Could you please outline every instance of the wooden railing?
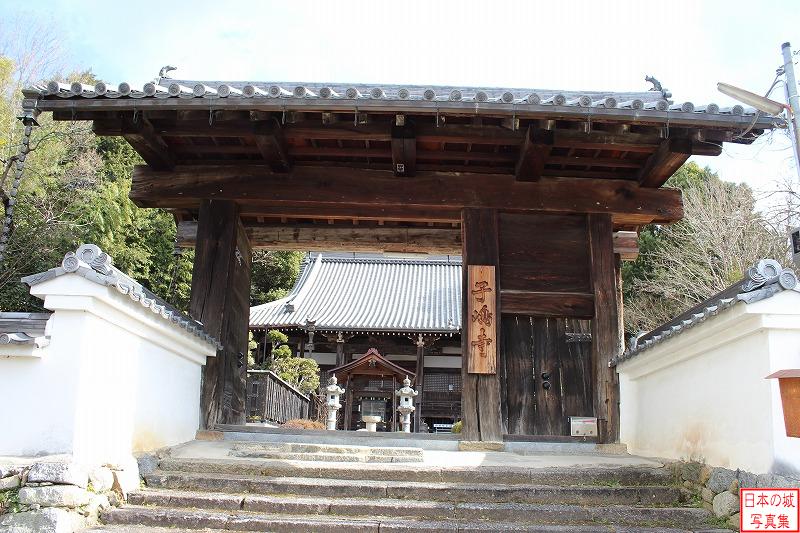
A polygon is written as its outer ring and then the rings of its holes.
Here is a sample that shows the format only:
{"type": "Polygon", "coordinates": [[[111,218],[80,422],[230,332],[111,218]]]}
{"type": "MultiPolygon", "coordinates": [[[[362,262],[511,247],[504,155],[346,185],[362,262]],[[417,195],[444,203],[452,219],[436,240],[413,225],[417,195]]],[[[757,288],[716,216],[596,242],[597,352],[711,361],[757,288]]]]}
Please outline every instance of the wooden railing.
{"type": "Polygon", "coordinates": [[[250,370],[247,374],[247,410],[248,420],[258,419],[263,422],[281,424],[291,419],[308,418],[310,399],[270,370],[250,370]]]}

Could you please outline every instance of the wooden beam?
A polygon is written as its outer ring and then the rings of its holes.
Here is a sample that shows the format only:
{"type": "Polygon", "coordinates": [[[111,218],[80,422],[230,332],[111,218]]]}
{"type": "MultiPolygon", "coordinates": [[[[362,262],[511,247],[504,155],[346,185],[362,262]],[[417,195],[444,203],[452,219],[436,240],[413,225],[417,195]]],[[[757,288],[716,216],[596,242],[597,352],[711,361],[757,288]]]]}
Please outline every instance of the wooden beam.
{"type": "MultiPolygon", "coordinates": [[[[467,143],[502,146],[520,146],[526,135],[526,131],[513,131],[499,126],[451,124],[438,127],[432,124],[415,124],[417,143],[467,143]]],[[[585,149],[593,149],[651,153],[657,149],[664,139],[655,134],[639,133],[614,133],[599,130],[586,133],[577,130],[555,129],[552,146],[585,149]]],[[[301,123],[283,125],[281,129],[285,139],[333,139],[361,141],[391,141],[390,124],[386,122],[355,125],[351,122],[344,121],[328,125],[322,125],[317,121],[306,121],[301,123]]],[[[255,135],[250,120],[214,122],[208,125],[208,120],[167,120],[153,123],[155,130],[160,135],[175,137],[251,137],[255,135]]],[[[119,135],[119,119],[98,116],[94,121],[93,129],[97,135],[119,135]]]]}
{"type": "Polygon", "coordinates": [[[291,162],[287,153],[286,145],[283,137],[280,124],[274,119],[263,122],[258,122],[254,127],[254,137],[256,145],[265,161],[267,162],[272,170],[278,172],[286,172],[290,170],[291,166],[291,162]]]}
{"type": "Polygon", "coordinates": [[[681,165],[692,155],[698,155],[717,156],[721,154],[721,146],[716,144],[704,143],[687,138],[671,138],[663,141],[658,148],[649,158],[637,175],[638,183],[644,187],[659,187],[664,184],[681,165]]]}
{"type": "MultiPolygon", "coordinates": [[[[349,228],[325,225],[289,225],[277,224],[269,225],[254,224],[243,226],[253,249],[270,250],[374,252],[379,253],[389,252],[410,253],[420,252],[447,255],[461,255],[461,230],[452,228],[377,227],[354,226],[349,228]]],[[[179,222],[177,233],[177,245],[183,247],[194,247],[196,238],[198,222],[179,222]]]]}
{"type": "Polygon", "coordinates": [[[150,167],[156,170],[170,170],[175,167],[175,162],[165,141],[155,132],[151,123],[144,117],[139,117],[137,122],[126,120],[121,121],[121,133],[123,137],[141,156],[150,167]]]}
{"type": "MultiPolygon", "coordinates": [[[[346,157],[391,159],[395,157],[395,151],[406,142],[410,143],[410,139],[392,139],[392,149],[372,148],[347,148],[302,146],[289,148],[289,154],[293,157],[346,157]]],[[[435,161],[466,161],[466,160],[483,162],[504,163],[514,162],[517,158],[511,153],[498,153],[472,152],[450,150],[436,151],[417,151],[415,141],[413,149],[416,153],[416,160],[435,161]]],[[[236,152],[236,148],[240,148],[242,153],[253,153],[246,146],[238,147],[220,147],[211,146],[205,147],[209,153],[216,152],[215,148],[222,148],[230,153],[236,152]]],[[[185,150],[190,152],[196,147],[188,146],[185,150]]]]}
{"type": "Polygon", "coordinates": [[[500,299],[501,313],[514,314],[543,317],[560,317],[591,318],[594,313],[594,298],[592,294],[580,293],[546,292],[514,291],[501,289],[500,299]]]}
{"type": "Polygon", "coordinates": [[[626,170],[608,171],[602,171],[594,170],[590,171],[574,170],[550,169],[544,169],[541,176],[552,177],[579,178],[600,179],[605,179],[618,180],[623,179],[636,180],[636,175],[635,171],[626,170]]]}
{"type": "Polygon", "coordinates": [[[400,206],[430,209],[489,208],[521,211],[602,213],[629,215],[642,223],[675,221],[682,217],[681,192],[676,190],[640,188],[635,182],[619,180],[567,179],[562,178],[542,179],[537,182],[517,182],[513,176],[459,173],[418,172],[415,180],[398,180],[392,172],[345,168],[295,167],[290,173],[280,174],[258,166],[227,165],[223,166],[178,166],[174,172],[160,172],[141,166],[135,168],[130,196],[140,207],[185,208],[197,207],[202,199],[224,199],[268,206],[276,205],[317,207],[334,206],[363,209],[367,206],[390,208],[400,206]]]}
{"type": "Polygon", "coordinates": [[[259,217],[267,219],[330,219],[338,221],[345,220],[349,221],[416,222],[461,224],[460,210],[443,208],[439,209],[397,205],[398,206],[341,206],[337,205],[299,206],[275,205],[265,207],[264,202],[249,203],[245,201],[239,201],[242,217],[259,217]]]}
{"type": "MultiPolygon", "coordinates": [[[[502,441],[503,423],[501,416],[499,374],[472,374],[468,372],[468,359],[470,337],[469,330],[473,321],[467,313],[467,305],[462,305],[462,379],[462,441],[502,441]]],[[[491,209],[464,209],[462,213],[462,241],[463,245],[462,294],[470,294],[468,288],[468,265],[499,265],[498,223],[496,211],[491,209]]],[[[490,295],[499,303],[499,290],[490,295]]],[[[498,322],[497,337],[493,342],[500,342],[500,328],[498,322]]]]}
{"type": "Polygon", "coordinates": [[[396,125],[392,127],[391,153],[392,161],[392,167],[395,175],[407,177],[414,176],[416,172],[416,167],[417,153],[415,132],[412,124],[407,123],[402,125],[396,125]]]}
{"type": "Polygon", "coordinates": [[[622,261],[635,261],[638,257],[639,252],[638,233],[634,231],[615,231],[613,237],[614,253],[619,255],[622,261]]]}
{"type": "Polygon", "coordinates": [[[615,260],[613,249],[612,221],[610,216],[598,214],[588,217],[589,226],[592,280],[594,297],[594,316],[592,320],[592,346],[591,359],[594,396],[594,407],[595,415],[599,420],[599,442],[616,442],[619,438],[619,384],[616,368],[609,367],[610,360],[618,355],[621,349],[619,337],[619,311],[617,303],[615,260]]]}
{"type": "Polygon", "coordinates": [[[249,305],[251,250],[238,214],[238,208],[235,203],[228,201],[207,200],[202,203],[198,225],[189,309],[190,315],[204,324],[207,331],[221,341],[223,348],[217,352],[217,356],[208,358],[203,370],[203,382],[201,396],[201,422],[204,428],[211,429],[218,423],[245,424],[245,377],[248,348],[249,305]]]}
{"type": "Polygon", "coordinates": [[[553,132],[549,130],[539,130],[529,126],[521,146],[519,156],[515,168],[515,175],[517,180],[522,181],[537,181],[541,176],[548,157],[552,149],[554,137],[553,132]]]}
{"type": "MultiPolygon", "coordinates": [[[[325,225],[276,223],[252,223],[244,221],[243,225],[252,249],[275,251],[293,250],[298,251],[337,251],[382,253],[389,252],[411,253],[420,252],[448,255],[461,255],[461,226],[445,228],[366,226],[342,227],[325,225]]],[[[591,295],[557,292],[537,293],[514,291],[502,291],[501,303],[503,312],[547,316],[591,316],[593,311],[583,312],[591,306],[591,295]],[[531,312],[533,300],[541,303],[546,312],[531,312]]],[[[614,233],[614,253],[620,255],[623,260],[635,260],[638,254],[638,236],[636,232],[618,231],[614,233]]],[[[178,246],[190,248],[195,246],[198,225],[197,221],[179,221],[176,234],[178,246]]]]}
{"type": "Polygon", "coordinates": [[[566,156],[549,156],[547,159],[547,164],[554,165],[561,165],[587,167],[633,168],[638,169],[642,167],[643,162],[633,160],[617,158],[602,158],[566,156]]]}
{"type": "Polygon", "coordinates": [[[557,147],[584,149],[651,153],[657,149],[662,140],[659,136],[650,134],[629,133],[617,134],[601,131],[595,131],[587,133],[571,130],[560,130],[554,130],[554,138],[553,145],[557,147]]]}

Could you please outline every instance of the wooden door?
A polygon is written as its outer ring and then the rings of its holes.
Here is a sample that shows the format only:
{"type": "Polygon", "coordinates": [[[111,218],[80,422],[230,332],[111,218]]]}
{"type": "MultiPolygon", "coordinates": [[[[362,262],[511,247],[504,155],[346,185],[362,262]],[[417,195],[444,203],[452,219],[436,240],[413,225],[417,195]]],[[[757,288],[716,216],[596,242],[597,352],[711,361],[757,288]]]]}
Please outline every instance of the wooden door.
{"type": "Polygon", "coordinates": [[[502,321],[501,356],[501,401],[508,434],[569,436],[569,416],[594,416],[593,410],[590,357],[591,351],[590,321],[585,320],[558,318],[538,318],[522,315],[503,315],[502,321]]]}

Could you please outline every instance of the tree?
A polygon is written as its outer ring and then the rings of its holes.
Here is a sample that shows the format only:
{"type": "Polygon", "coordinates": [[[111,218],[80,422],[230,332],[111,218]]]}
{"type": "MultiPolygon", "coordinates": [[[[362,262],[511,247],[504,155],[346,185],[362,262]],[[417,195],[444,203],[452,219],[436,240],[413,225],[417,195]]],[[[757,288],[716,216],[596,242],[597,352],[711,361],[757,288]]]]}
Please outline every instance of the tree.
{"type": "Polygon", "coordinates": [[[300,252],[284,251],[254,251],[251,277],[251,305],[259,305],[285,296],[292,287],[297,277],[304,254],[300,252]]]}
{"type": "Polygon", "coordinates": [[[287,345],[288,341],[288,336],[277,330],[270,330],[267,334],[267,340],[272,344],[271,354],[272,360],[288,358],[292,356],[292,349],[287,345]]]}
{"type": "Polygon", "coordinates": [[[276,330],[270,330],[267,334],[267,338],[273,347],[271,352],[272,358],[270,369],[283,379],[297,388],[305,394],[315,391],[319,388],[319,365],[312,359],[294,357],[290,347],[285,344],[289,339],[286,335],[276,330]]]}
{"type": "Polygon", "coordinates": [[[780,260],[787,258],[787,243],[785,233],[771,225],[765,217],[755,209],[755,200],[752,190],[748,186],[725,182],[707,168],[703,169],[692,162],[680,169],[666,184],[683,190],[684,201],[684,219],[669,226],[648,226],[640,233],[640,257],[634,262],[623,266],[624,307],[626,331],[630,334],[650,330],[717,292],[742,279],[747,268],[759,260],[768,257],[780,260]]]}
{"type": "Polygon", "coordinates": [[[287,357],[273,361],[271,368],[273,372],[305,394],[315,391],[319,388],[319,367],[316,361],[312,359],[293,357],[287,357]]]}
{"type": "Polygon", "coordinates": [[[249,333],[250,345],[250,355],[248,361],[248,368],[257,369],[269,368],[274,360],[286,358],[292,356],[292,349],[285,343],[288,343],[288,336],[276,330],[270,330],[265,334],[266,340],[271,346],[269,358],[264,357],[263,361],[257,362],[257,355],[254,351],[258,345],[254,339],[252,331],[249,333]]]}
{"type": "MultiPolygon", "coordinates": [[[[0,266],[0,310],[32,311],[41,310],[41,302],[31,296],[19,280],[23,276],[50,268],[59,264],[65,253],[88,241],[97,244],[113,258],[116,266],[138,280],[145,286],[185,311],[188,304],[193,253],[174,254],[175,223],[170,213],[157,209],[138,209],[128,198],[132,166],[143,161],[125,141],[118,138],[95,138],[88,122],[56,122],[47,114],[37,118],[41,126],[34,128],[20,189],[17,194],[14,218],[5,261],[0,266]]],[[[46,77],[66,82],[94,83],[97,79],[90,70],[77,71],[65,76],[59,74],[61,58],[55,31],[42,21],[0,21],[0,197],[4,216],[9,203],[10,174],[19,154],[22,126],[16,118],[20,111],[23,87],[46,77]]]]}

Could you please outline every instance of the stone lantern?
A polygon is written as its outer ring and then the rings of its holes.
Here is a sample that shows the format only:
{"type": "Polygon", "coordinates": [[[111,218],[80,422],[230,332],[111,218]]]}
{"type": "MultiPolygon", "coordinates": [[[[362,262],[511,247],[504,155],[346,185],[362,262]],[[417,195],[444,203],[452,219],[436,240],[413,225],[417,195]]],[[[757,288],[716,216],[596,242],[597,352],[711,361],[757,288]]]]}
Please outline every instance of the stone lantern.
{"type": "Polygon", "coordinates": [[[329,378],[326,389],[327,423],[327,430],[336,430],[337,417],[337,413],[341,406],[339,401],[340,395],[344,393],[344,389],[337,385],[337,377],[334,375],[329,378]]]}
{"type": "Polygon", "coordinates": [[[415,412],[414,399],[418,394],[418,391],[412,390],[410,380],[407,375],[403,382],[403,387],[396,391],[395,395],[400,398],[398,410],[402,415],[402,422],[403,432],[410,433],[411,431],[411,413],[415,412]]]}

